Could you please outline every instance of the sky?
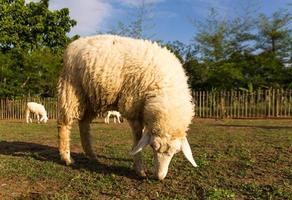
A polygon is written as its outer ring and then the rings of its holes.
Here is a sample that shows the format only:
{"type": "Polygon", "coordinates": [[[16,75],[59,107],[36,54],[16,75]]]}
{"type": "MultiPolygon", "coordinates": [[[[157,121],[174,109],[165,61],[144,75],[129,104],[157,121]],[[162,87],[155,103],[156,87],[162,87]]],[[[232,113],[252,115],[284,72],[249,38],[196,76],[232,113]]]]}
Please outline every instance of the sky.
{"type": "MultiPolygon", "coordinates": [[[[194,20],[202,22],[207,19],[210,8],[216,8],[221,18],[231,19],[235,17],[245,15],[248,9],[255,15],[263,13],[270,17],[274,11],[281,9],[287,9],[292,13],[292,0],[51,0],[49,2],[49,9],[54,10],[64,8],[69,8],[71,18],[77,21],[77,25],[73,27],[69,35],[73,35],[77,34],[83,36],[94,35],[101,32],[107,32],[111,30],[120,22],[126,24],[132,19],[135,12],[141,3],[143,1],[146,7],[149,11],[148,30],[147,34],[152,36],[151,39],[165,41],[165,42],[178,40],[185,43],[190,43],[196,33],[196,28],[193,24],[194,20]]],[[[26,0],[29,1],[38,1],[36,0],[26,0]]]]}

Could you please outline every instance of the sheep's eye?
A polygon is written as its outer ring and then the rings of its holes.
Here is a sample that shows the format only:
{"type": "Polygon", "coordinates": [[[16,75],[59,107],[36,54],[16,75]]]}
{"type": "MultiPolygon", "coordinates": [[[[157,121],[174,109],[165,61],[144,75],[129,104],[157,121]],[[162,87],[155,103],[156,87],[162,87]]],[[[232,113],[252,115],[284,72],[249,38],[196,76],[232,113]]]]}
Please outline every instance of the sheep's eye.
{"type": "Polygon", "coordinates": [[[167,144],[163,144],[165,145],[161,145],[159,149],[159,152],[167,154],[169,151],[170,150],[170,146],[167,144]]]}
{"type": "Polygon", "coordinates": [[[160,145],[159,143],[154,141],[151,145],[150,143],[150,145],[153,149],[157,151],[158,149],[159,151],[160,145]]]}
{"type": "Polygon", "coordinates": [[[160,146],[161,145],[155,144],[153,144],[153,148],[156,150],[158,150],[160,146]]]}

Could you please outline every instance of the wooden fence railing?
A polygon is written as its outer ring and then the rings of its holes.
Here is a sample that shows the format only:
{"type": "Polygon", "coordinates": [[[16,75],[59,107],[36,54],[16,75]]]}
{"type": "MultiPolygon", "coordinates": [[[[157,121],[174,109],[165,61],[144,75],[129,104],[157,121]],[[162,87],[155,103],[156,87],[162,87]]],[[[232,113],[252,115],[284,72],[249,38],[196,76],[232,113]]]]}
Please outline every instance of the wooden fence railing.
{"type": "Polygon", "coordinates": [[[267,90],[257,90],[252,92],[244,91],[193,91],[193,97],[195,105],[195,116],[205,118],[292,118],[292,90],[274,89],[267,90]]]}
{"type": "MultiPolygon", "coordinates": [[[[243,91],[193,91],[193,98],[195,105],[195,116],[205,118],[292,118],[292,90],[274,89],[268,90],[259,90],[251,92],[243,91]]],[[[54,98],[24,98],[20,99],[0,99],[0,119],[25,119],[25,108],[27,102],[32,101],[43,104],[47,110],[49,119],[57,119],[57,100],[54,98]]]]}

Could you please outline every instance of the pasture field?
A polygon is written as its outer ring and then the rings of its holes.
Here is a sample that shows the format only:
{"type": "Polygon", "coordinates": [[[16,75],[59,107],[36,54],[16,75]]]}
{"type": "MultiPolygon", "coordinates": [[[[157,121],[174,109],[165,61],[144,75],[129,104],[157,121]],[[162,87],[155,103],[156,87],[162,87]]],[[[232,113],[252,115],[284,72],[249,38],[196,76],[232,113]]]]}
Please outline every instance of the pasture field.
{"type": "MultiPolygon", "coordinates": [[[[89,161],[82,152],[78,131],[76,122],[72,130],[71,143],[72,155],[76,163],[72,166],[66,166],[60,161],[57,146],[57,134],[56,121],[49,120],[48,124],[27,124],[22,121],[0,121],[0,199],[140,199],[160,199],[165,200],[178,199],[292,199],[292,120],[210,120],[195,119],[189,130],[188,137],[198,168],[193,168],[189,162],[183,157],[182,153],[177,154],[171,162],[168,175],[164,181],[158,181],[151,178],[141,179],[135,175],[132,165],[132,160],[129,154],[132,142],[130,129],[127,123],[119,124],[103,124],[101,118],[92,124],[94,146],[98,157],[98,161],[89,161]]],[[[150,175],[152,167],[152,150],[148,146],[144,152],[144,159],[150,175]]]]}

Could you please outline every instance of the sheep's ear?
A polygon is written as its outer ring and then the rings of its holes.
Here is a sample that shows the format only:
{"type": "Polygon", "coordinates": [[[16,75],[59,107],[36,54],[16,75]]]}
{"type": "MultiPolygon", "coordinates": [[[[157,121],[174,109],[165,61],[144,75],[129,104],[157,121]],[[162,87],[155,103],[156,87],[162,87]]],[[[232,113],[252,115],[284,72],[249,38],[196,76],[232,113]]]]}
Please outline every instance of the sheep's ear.
{"type": "Polygon", "coordinates": [[[136,147],[134,147],[130,153],[130,155],[134,155],[141,151],[144,147],[150,143],[150,135],[148,134],[143,134],[142,138],[141,138],[136,147]]]}
{"type": "Polygon", "coordinates": [[[184,137],[181,141],[181,148],[184,155],[191,164],[195,167],[197,167],[197,165],[194,160],[190,146],[188,141],[186,137],[184,137]]]}

